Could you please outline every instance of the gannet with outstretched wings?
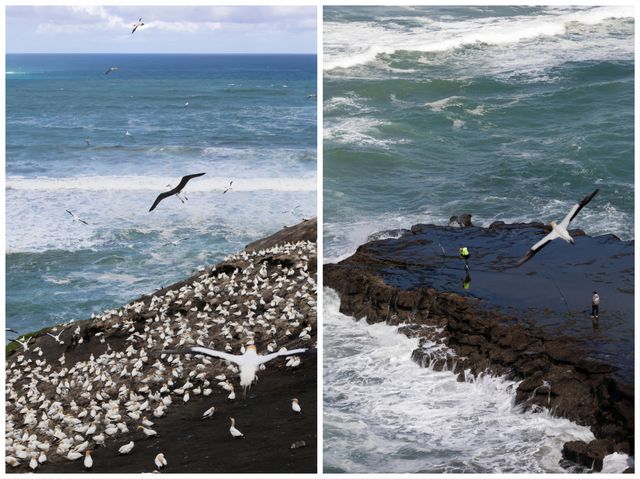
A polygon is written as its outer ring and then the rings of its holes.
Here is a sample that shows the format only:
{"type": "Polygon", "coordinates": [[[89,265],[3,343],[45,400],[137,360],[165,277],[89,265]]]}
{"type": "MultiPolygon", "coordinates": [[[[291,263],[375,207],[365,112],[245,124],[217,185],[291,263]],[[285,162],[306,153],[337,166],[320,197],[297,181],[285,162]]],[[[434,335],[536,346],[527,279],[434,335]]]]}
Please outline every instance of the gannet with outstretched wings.
{"type": "Polygon", "coordinates": [[[289,350],[283,350],[273,353],[265,355],[258,355],[256,349],[256,345],[250,344],[243,355],[235,355],[199,346],[194,346],[180,350],[165,350],[161,352],[166,353],[191,354],[201,354],[206,356],[219,358],[237,364],[240,370],[240,385],[246,388],[252,384],[256,377],[256,372],[259,366],[281,356],[287,356],[305,352],[308,348],[301,348],[289,350]]]}
{"type": "Polygon", "coordinates": [[[516,265],[518,267],[525,263],[544,247],[556,238],[560,238],[571,244],[576,244],[568,231],[569,224],[577,215],[592,199],[598,193],[599,189],[597,189],[592,193],[584,197],[580,202],[574,205],[570,211],[558,225],[554,220],[549,223],[553,230],[542,239],[532,246],[528,253],[524,257],[520,259],[516,265]]]}

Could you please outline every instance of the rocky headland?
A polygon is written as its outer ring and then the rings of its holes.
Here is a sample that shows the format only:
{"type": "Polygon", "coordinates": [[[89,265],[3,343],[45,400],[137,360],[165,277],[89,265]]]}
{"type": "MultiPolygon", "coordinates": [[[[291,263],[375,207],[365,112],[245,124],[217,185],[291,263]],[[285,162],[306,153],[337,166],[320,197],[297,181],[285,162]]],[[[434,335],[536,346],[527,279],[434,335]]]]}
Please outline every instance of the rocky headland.
{"type": "Polygon", "coordinates": [[[317,468],[317,402],[316,219],[283,230],[178,283],[86,320],[59,325],[33,334],[27,346],[12,349],[6,357],[6,472],[82,473],[93,472],[253,472],[315,472],[317,468]],[[275,358],[257,372],[258,380],[244,393],[238,382],[238,368],[222,359],[190,355],[166,354],[161,351],[197,344],[238,355],[253,341],[259,354],[295,348],[309,348],[297,356],[275,358]],[[244,437],[235,440],[229,432],[231,416],[244,437]],[[166,459],[166,466],[159,468],[154,461],[161,452],[166,459]],[[302,412],[292,411],[292,398],[298,399],[302,412]],[[124,455],[118,450],[133,441],[133,449],[124,455]],[[89,470],[84,465],[88,450],[93,463],[89,470]],[[210,417],[202,417],[213,405],[214,411],[210,417]]]}
{"type": "Polygon", "coordinates": [[[418,224],[407,230],[386,231],[373,236],[350,257],[338,263],[324,265],[324,283],[339,293],[342,312],[371,323],[382,322],[399,326],[399,332],[420,339],[420,347],[413,351],[412,358],[422,366],[451,371],[463,382],[469,375],[498,374],[519,381],[515,402],[523,408],[548,408],[555,414],[590,427],[597,439],[588,443],[574,441],[564,444],[563,459],[599,471],[605,456],[617,451],[633,456],[634,447],[633,264],[634,242],[620,240],[613,235],[589,237],[579,230],[570,231],[576,242],[575,247],[557,240],[524,265],[516,269],[515,264],[548,230],[542,223],[508,224],[497,222],[487,228],[473,227],[470,215],[464,215],[463,221],[453,221],[446,227],[418,224]],[[597,290],[602,298],[600,319],[594,322],[589,315],[592,290],[597,290]],[[457,252],[464,245],[471,253],[468,272],[457,252]]]}

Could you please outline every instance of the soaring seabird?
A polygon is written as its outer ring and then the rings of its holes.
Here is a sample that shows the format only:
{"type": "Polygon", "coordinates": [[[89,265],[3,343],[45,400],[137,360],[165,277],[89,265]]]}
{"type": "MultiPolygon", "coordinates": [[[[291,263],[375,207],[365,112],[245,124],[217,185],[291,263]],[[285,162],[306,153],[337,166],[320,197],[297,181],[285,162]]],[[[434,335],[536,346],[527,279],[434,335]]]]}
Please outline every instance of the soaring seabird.
{"type": "Polygon", "coordinates": [[[111,66],[113,67],[109,67],[108,70],[105,71],[104,74],[107,75],[114,71],[118,71],[119,69],[119,67],[115,66],[111,66]]]}
{"type": "Polygon", "coordinates": [[[142,22],[142,18],[139,18],[138,22],[134,24],[133,23],[133,28],[131,34],[133,34],[139,27],[144,26],[144,23],[142,22]]]}
{"type": "Polygon", "coordinates": [[[224,194],[230,190],[232,189],[233,180],[232,182],[231,180],[228,186],[223,192],[223,194],[224,194]]]}
{"type": "Polygon", "coordinates": [[[68,210],[64,210],[68,213],[73,217],[73,221],[78,221],[86,225],[88,225],[88,223],[82,219],[75,215],[75,214],[68,210]]]}
{"type": "Polygon", "coordinates": [[[90,148],[91,144],[90,137],[87,136],[85,139],[85,141],[88,147],[89,146],[90,148]]]}
{"type": "Polygon", "coordinates": [[[534,244],[526,255],[517,262],[516,267],[519,267],[530,259],[539,251],[553,240],[557,238],[560,238],[571,244],[575,244],[567,229],[570,223],[577,215],[592,199],[598,193],[599,189],[597,189],[592,193],[584,197],[579,203],[574,205],[570,211],[558,225],[555,221],[551,221],[549,224],[552,228],[551,232],[538,242],[534,244]]]}
{"type": "Polygon", "coordinates": [[[52,334],[49,332],[45,333],[55,339],[57,343],[62,344],[64,344],[64,342],[60,340],[60,336],[69,328],[65,328],[56,335],[52,334]]]}
{"type": "Polygon", "coordinates": [[[285,213],[289,213],[294,214],[296,209],[300,208],[300,205],[298,205],[293,208],[294,209],[289,210],[285,210],[281,212],[284,214],[285,213]]]}
{"type": "Polygon", "coordinates": [[[125,128],[124,131],[125,136],[132,136],[132,135],[129,131],[129,130],[125,128]]]}
{"type": "Polygon", "coordinates": [[[169,191],[159,194],[158,196],[149,210],[150,211],[154,210],[159,203],[163,199],[173,195],[178,195],[181,191],[186,185],[190,179],[204,175],[206,173],[199,173],[197,174],[187,175],[183,177],[178,185],[174,188],[169,191]]]}
{"type": "Polygon", "coordinates": [[[238,365],[240,370],[240,385],[246,388],[252,384],[256,377],[256,372],[259,366],[281,356],[288,356],[294,354],[306,352],[307,348],[302,348],[284,351],[280,351],[265,355],[258,355],[256,349],[256,345],[250,344],[243,355],[234,355],[204,347],[198,346],[194,346],[180,350],[166,350],[162,353],[195,354],[201,354],[206,356],[220,358],[238,365]]]}

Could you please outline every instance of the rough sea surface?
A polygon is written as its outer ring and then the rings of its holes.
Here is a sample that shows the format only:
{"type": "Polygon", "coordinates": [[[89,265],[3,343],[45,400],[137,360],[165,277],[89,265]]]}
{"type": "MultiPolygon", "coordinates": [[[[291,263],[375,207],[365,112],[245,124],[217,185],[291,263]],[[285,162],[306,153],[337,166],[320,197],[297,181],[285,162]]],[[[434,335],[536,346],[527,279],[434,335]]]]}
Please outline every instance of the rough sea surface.
{"type": "Polygon", "coordinates": [[[71,319],[83,319],[188,276],[196,268],[216,262],[253,241],[316,214],[316,55],[28,55],[8,54],[6,60],[6,325],[23,333],[71,319]],[[158,194],[177,184],[183,175],[203,172],[207,175],[192,180],[183,191],[188,199],[183,205],[177,197],[165,198],[153,212],[147,211],[158,194]],[[77,223],[65,210],[69,210],[90,224],[77,223]],[[232,190],[222,194],[232,180],[232,190]],[[119,70],[105,74],[114,65],[119,70]]]}
{"type": "MultiPolygon", "coordinates": [[[[611,233],[627,241],[634,238],[634,13],[632,7],[420,7],[325,7],[324,16],[324,262],[335,262],[352,254],[372,233],[422,223],[447,224],[450,216],[468,212],[477,226],[488,226],[492,221],[519,222],[561,220],[573,204],[598,187],[600,192],[571,225],[593,236],[611,233]]],[[[513,406],[513,385],[499,379],[457,384],[454,375],[420,368],[410,362],[411,340],[395,335],[392,328],[355,323],[337,313],[337,299],[328,296],[325,315],[325,470],[356,472],[559,472],[560,445],[571,438],[585,439],[589,431],[543,413],[525,416],[513,406]]],[[[449,253],[460,245],[442,244],[449,253]]]]}

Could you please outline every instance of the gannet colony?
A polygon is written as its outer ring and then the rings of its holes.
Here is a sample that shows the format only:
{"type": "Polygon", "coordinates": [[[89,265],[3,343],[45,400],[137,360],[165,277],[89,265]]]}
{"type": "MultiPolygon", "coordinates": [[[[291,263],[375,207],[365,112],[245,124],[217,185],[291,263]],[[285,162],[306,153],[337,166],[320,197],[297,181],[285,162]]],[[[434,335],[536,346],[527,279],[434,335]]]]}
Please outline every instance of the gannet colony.
{"type": "MultiPolygon", "coordinates": [[[[245,251],[228,257],[214,268],[203,271],[185,281],[140,298],[121,308],[106,311],[87,320],[64,324],[36,333],[28,344],[24,342],[8,355],[6,366],[6,460],[8,470],[23,471],[46,469],[45,465],[70,461],[79,473],[100,464],[102,451],[116,450],[127,455],[139,445],[157,438],[155,429],[168,415],[179,415],[192,398],[211,395],[211,399],[198,415],[210,428],[222,430],[232,443],[235,433],[228,434],[230,417],[223,412],[229,401],[243,401],[243,393],[226,395],[240,384],[239,369],[233,362],[197,354],[183,354],[186,348],[198,346],[241,356],[249,346],[261,355],[297,348],[307,348],[307,352],[291,356],[280,356],[258,368],[256,382],[264,369],[280,367],[291,375],[316,346],[316,244],[308,241],[281,244],[257,251],[245,251]],[[163,349],[177,351],[182,353],[163,353],[163,349]]],[[[173,462],[165,450],[149,452],[147,473],[173,462]]],[[[291,399],[298,391],[282,391],[282,406],[294,419],[301,416],[291,410],[291,399]]],[[[251,437],[244,420],[243,435],[251,437]]]]}

